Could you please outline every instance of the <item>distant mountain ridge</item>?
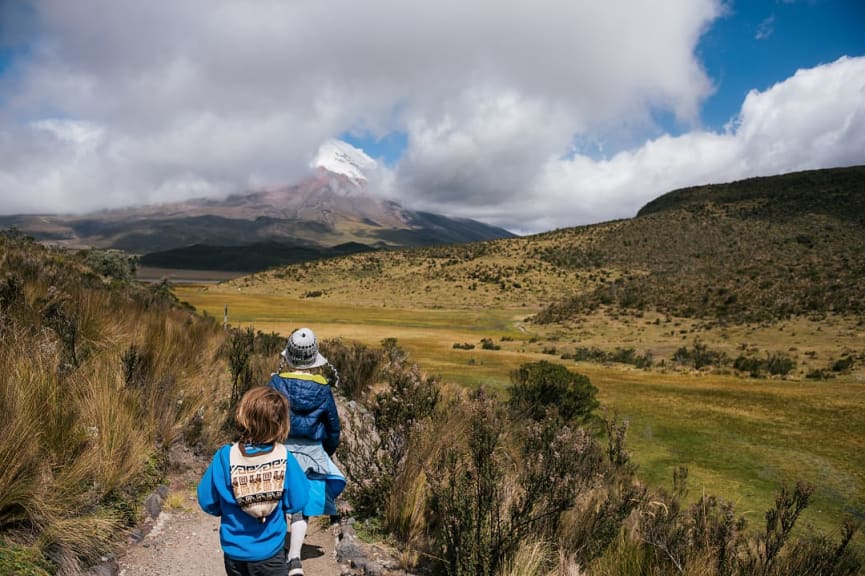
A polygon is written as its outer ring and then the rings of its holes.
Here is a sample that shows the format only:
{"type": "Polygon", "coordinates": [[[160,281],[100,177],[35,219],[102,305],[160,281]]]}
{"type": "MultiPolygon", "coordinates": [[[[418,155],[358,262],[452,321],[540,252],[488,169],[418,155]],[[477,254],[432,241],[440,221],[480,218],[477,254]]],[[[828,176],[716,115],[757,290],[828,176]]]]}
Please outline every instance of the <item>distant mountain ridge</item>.
{"type": "Polygon", "coordinates": [[[363,251],[371,249],[447,244],[513,237],[507,230],[469,219],[457,218],[405,209],[397,202],[382,198],[371,192],[365,170],[375,170],[376,162],[358,150],[343,142],[332,141],[323,145],[316,160],[314,174],[298,184],[235,194],[222,200],[204,199],[118,210],[101,211],[79,216],[57,215],[0,216],[0,227],[15,227],[39,240],[77,248],[91,247],[119,249],[142,255],[142,263],[170,267],[198,267],[202,269],[226,269],[226,263],[219,255],[233,254],[232,261],[243,262],[242,252],[248,252],[248,262],[241,270],[249,270],[252,262],[269,265],[286,263],[285,256],[293,248],[304,247],[298,254],[309,258],[348,246],[363,251]]]}

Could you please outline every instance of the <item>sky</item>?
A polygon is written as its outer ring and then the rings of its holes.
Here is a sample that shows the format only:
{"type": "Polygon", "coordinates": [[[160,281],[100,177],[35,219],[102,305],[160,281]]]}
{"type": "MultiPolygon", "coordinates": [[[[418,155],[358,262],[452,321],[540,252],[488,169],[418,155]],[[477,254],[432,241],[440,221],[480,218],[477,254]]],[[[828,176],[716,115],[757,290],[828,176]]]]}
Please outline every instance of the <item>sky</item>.
{"type": "Polygon", "coordinates": [[[378,160],[368,188],[409,208],[480,220],[522,234],[632,217],[648,201],[676,188],[812,169],[865,164],[865,1],[856,0],[639,0],[503,2],[499,0],[253,0],[0,0],[0,213],[75,213],[229,194],[298,182],[307,176],[321,144],[342,138],[378,160]]]}

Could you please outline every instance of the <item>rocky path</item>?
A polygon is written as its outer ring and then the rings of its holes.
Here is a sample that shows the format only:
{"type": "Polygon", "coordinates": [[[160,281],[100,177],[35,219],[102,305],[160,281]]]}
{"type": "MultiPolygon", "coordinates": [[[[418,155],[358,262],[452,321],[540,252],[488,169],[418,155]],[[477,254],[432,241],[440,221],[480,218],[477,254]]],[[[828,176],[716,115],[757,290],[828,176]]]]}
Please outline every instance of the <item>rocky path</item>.
{"type": "MultiPolygon", "coordinates": [[[[169,485],[150,496],[145,504],[149,517],[132,533],[127,546],[89,572],[87,576],[221,576],[225,574],[218,533],[219,519],[203,512],[197,504],[196,485],[207,464],[194,457],[188,449],[180,447],[173,451],[171,458],[176,468],[169,485]]],[[[393,551],[381,545],[367,545],[357,539],[351,521],[331,527],[326,516],[311,519],[302,551],[302,559],[305,576],[341,576],[358,575],[381,576],[411,576],[395,565],[393,551]]]]}
{"type": "MultiPolygon", "coordinates": [[[[218,576],[225,574],[219,540],[219,519],[206,514],[198,507],[193,490],[186,488],[182,505],[176,504],[177,496],[172,498],[172,509],[161,512],[147,535],[139,542],[131,545],[118,555],[119,576],[218,576]]],[[[330,576],[343,574],[342,569],[336,560],[336,536],[331,529],[312,519],[302,553],[305,576],[330,576]]]]}

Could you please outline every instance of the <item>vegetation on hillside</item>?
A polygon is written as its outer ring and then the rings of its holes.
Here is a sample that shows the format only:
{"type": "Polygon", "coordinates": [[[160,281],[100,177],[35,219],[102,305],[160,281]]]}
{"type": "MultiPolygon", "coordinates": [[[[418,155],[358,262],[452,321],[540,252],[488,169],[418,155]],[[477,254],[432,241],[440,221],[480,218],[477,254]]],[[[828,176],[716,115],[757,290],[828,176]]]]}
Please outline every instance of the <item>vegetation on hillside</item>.
{"type": "MultiPolygon", "coordinates": [[[[685,574],[690,576],[855,575],[865,566],[862,555],[851,544],[859,525],[846,521],[837,540],[796,527],[801,514],[808,507],[813,489],[809,485],[782,486],[762,526],[749,526],[732,502],[704,493],[693,505],[686,505],[687,468],[676,469],[673,491],[653,489],[641,482],[625,445],[627,424],[608,414],[595,415],[602,427],[584,424],[597,405],[593,387],[586,377],[545,362],[526,364],[514,373],[509,402],[483,387],[473,391],[453,388],[422,376],[391,339],[379,352],[366,353],[364,374],[381,376],[387,385],[383,389],[374,378],[349,385],[359,403],[342,415],[348,426],[338,454],[349,478],[347,494],[359,519],[393,536],[403,549],[402,561],[408,568],[425,573],[480,576],[631,575],[685,574]]],[[[346,358],[360,359],[356,346],[346,358]]]]}
{"type": "Polygon", "coordinates": [[[144,288],[130,284],[131,263],[118,253],[92,252],[69,253],[45,248],[11,231],[0,235],[0,409],[0,462],[0,574],[78,574],[81,567],[95,562],[116,545],[126,529],[140,519],[142,499],[162,481],[167,470],[169,450],[176,442],[205,443],[217,433],[208,423],[217,422],[224,407],[212,401],[225,378],[215,360],[222,344],[222,329],[211,319],[199,317],[178,305],[165,284],[144,288]]]}
{"type": "MultiPolygon", "coordinates": [[[[392,338],[378,350],[339,340],[322,345],[342,376],[339,390],[356,401],[357,410],[344,410],[346,433],[340,456],[350,480],[348,493],[359,517],[371,520],[402,543],[404,563],[451,574],[798,574],[857,574],[863,559],[851,544],[856,528],[851,523],[834,539],[807,531],[792,533],[800,514],[810,501],[811,489],[804,485],[781,491],[762,528],[748,529],[729,503],[705,495],[694,506],[683,505],[685,471],[678,472],[674,493],[650,489],[640,481],[624,444],[626,425],[615,418],[597,414],[596,391],[587,377],[544,362],[526,364],[514,373],[508,402],[485,387],[472,391],[441,383],[422,373],[392,338]],[[541,411],[531,399],[556,397],[541,411]]],[[[127,283],[121,256],[88,252],[75,254],[50,250],[11,233],[0,237],[0,332],[0,407],[7,416],[0,423],[0,453],[9,464],[0,475],[0,571],[24,574],[75,574],[114,546],[124,530],[140,518],[140,500],[164,478],[171,446],[180,441],[207,445],[231,435],[231,401],[266,378],[283,338],[238,328],[224,332],[212,318],[197,316],[178,304],[164,284],[143,288],[127,283]]]]}
{"type": "Polygon", "coordinates": [[[540,322],[561,322],[604,305],[634,310],[652,309],[677,316],[705,318],[737,323],[784,319],[794,315],[857,314],[865,311],[865,198],[865,166],[791,174],[672,192],[648,204],[634,219],[597,227],[557,231],[548,235],[557,241],[531,254],[564,269],[616,269],[622,273],[589,291],[574,293],[548,306],[536,319],[540,322]]]}
{"type": "Polygon", "coordinates": [[[534,319],[540,323],[566,323],[598,309],[639,313],[650,310],[663,314],[732,323],[776,321],[798,315],[861,314],[865,309],[865,208],[865,167],[852,167],[778,176],[671,193],[652,202],[635,218],[559,230],[538,235],[470,244],[357,255],[284,267],[233,281],[232,286],[263,292],[278,290],[301,295],[313,286],[327,300],[380,303],[380,286],[390,287],[388,302],[398,305],[417,305],[420,301],[429,307],[509,306],[538,312],[534,319]]]}

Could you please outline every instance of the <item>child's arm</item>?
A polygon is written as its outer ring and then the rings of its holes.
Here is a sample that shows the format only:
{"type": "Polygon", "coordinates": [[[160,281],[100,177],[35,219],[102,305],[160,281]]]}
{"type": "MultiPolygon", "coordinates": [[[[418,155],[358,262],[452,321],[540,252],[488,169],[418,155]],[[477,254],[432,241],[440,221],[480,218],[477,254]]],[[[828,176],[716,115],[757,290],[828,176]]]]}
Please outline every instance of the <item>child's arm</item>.
{"type": "Polygon", "coordinates": [[[288,513],[292,513],[300,511],[306,505],[309,494],[309,482],[293,455],[289,452],[287,452],[286,470],[283,495],[283,505],[288,513]]]}
{"type": "Polygon", "coordinates": [[[220,453],[218,451],[211,462],[201,479],[197,487],[197,494],[200,507],[209,514],[216,516],[221,516],[221,501],[215,485],[215,477],[214,468],[218,466],[218,461],[220,453]]]}
{"type": "Polygon", "coordinates": [[[323,442],[323,446],[328,455],[332,456],[335,452],[339,444],[341,430],[337,407],[332,394],[330,394],[327,401],[324,421],[324,425],[326,433],[326,437],[323,442]]]}

